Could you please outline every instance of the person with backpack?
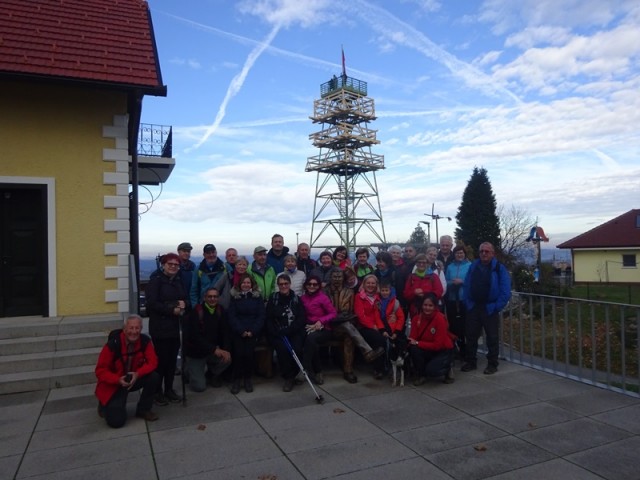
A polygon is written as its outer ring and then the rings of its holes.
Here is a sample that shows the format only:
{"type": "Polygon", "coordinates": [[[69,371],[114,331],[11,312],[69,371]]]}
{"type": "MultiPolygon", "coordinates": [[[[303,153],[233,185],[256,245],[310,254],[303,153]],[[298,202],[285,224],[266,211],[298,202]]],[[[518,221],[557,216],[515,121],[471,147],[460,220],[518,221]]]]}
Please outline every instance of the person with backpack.
{"type": "Polygon", "coordinates": [[[468,372],[477,368],[477,354],[478,340],[483,328],[485,332],[488,352],[487,357],[488,364],[483,373],[489,375],[497,373],[499,348],[499,313],[507,304],[511,296],[511,279],[506,267],[495,258],[495,251],[493,245],[486,241],[479,246],[479,259],[474,261],[470,267],[463,284],[467,314],[465,324],[466,347],[465,352],[465,363],[461,366],[461,371],[468,372]]]}
{"type": "Polygon", "coordinates": [[[127,419],[127,413],[126,408],[128,392],[143,389],[136,407],[136,416],[147,421],[154,421],[159,418],[152,410],[153,398],[161,378],[156,371],[158,360],[150,337],[142,333],[142,317],[132,314],[127,317],[122,329],[113,330],[109,335],[108,340],[101,350],[95,370],[97,381],[95,394],[98,399],[98,415],[103,418],[110,427],[117,428],[123,427],[127,419]]]}
{"type": "Polygon", "coordinates": [[[443,295],[443,289],[442,284],[438,275],[428,269],[428,260],[426,254],[420,254],[415,257],[415,266],[407,279],[404,289],[404,297],[407,301],[409,305],[410,318],[415,317],[420,314],[423,301],[427,293],[433,293],[439,302],[443,295]]]}
{"type": "Polygon", "coordinates": [[[220,376],[231,364],[231,334],[228,326],[226,310],[219,304],[219,291],[214,288],[208,288],[205,292],[203,302],[195,306],[184,323],[183,334],[184,354],[186,358],[186,369],[189,380],[189,388],[195,392],[203,392],[208,384],[215,388],[222,387],[222,380],[220,376]]]}
{"type": "Polygon", "coordinates": [[[191,284],[191,288],[188,292],[190,303],[192,307],[200,303],[204,300],[204,295],[206,290],[211,287],[216,287],[220,288],[219,282],[226,273],[226,268],[224,263],[217,255],[217,248],[212,244],[206,244],[203,248],[203,259],[196,270],[194,270],[191,284]]]}

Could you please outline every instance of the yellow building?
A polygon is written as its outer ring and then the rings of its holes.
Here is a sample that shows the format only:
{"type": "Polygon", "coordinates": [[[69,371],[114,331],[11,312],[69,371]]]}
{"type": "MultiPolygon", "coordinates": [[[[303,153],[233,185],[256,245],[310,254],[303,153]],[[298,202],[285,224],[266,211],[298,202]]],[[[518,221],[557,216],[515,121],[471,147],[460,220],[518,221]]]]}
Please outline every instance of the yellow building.
{"type": "Polygon", "coordinates": [[[638,267],[638,261],[640,257],[640,209],[633,209],[591,230],[560,244],[557,248],[566,248],[571,250],[574,278],[575,282],[630,283],[640,283],[640,271],[638,267]]]}
{"type": "Polygon", "coordinates": [[[12,0],[4,3],[0,18],[0,177],[0,318],[30,315],[55,316],[128,312],[135,306],[134,289],[138,244],[137,231],[138,139],[142,100],[145,95],[165,96],[148,5],[140,0],[108,2],[108,9],[102,0],[37,1],[12,0]]]}

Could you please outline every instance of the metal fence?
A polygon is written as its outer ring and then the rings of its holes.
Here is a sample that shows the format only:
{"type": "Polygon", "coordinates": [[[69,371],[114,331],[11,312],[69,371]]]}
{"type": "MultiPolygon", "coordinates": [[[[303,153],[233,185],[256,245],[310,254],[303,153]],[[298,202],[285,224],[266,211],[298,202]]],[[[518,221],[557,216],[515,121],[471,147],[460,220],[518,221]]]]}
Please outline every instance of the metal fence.
{"type": "Polygon", "coordinates": [[[638,334],[640,323],[640,306],[635,305],[514,292],[508,307],[502,313],[501,344],[501,357],[511,362],[517,363],[607,389],[639,397],[640,375],[640,342],[638,334]]]}

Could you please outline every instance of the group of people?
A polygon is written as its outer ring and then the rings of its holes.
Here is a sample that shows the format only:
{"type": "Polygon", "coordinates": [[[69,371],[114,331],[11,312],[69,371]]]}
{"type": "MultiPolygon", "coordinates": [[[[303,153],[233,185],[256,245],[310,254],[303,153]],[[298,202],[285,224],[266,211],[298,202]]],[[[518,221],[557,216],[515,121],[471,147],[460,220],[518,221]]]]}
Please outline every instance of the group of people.
{"type": "Polygon", "coordinates": [[[260,343],[274,349],[285,392],[290,392],[299,381],[299,367],[292,354],[299,358],[311,381],[320,386],[324,380],[319,348],[335,340],[342,347],[343,378],[350,383],[358,382],[353,367],[356,349],[371,366],[374,379],[385,378],[391,357],[409,355],[415,374],[414,385],[422,385],[428,377],[442,377],[445,383],[453,382],[453,360],[456,349],[463,356],[462,372],[477,369],[477,341],[484,327],[489,352],[485,375],[498,371],[498,314],[510,297],[510,277],[504,266],[496,260],[493,245],[484,242],[479,248],[479,259],[471,264],[462,246],[453,247],[453,239],[443,235],[439,249],[431,247],[419,255],[412,245],[392,247],[375,255],[375,265],[371,265],[369,249],[357,249],[353,264],[345,247],[322,252],[316,262],[311,257],[309,244],[300,243],[293,256],[278,233],[271,238],[271,248],[255,247],[251,262],[232,248],[226,249],[224,262],[213,244],[205,244],[199,266],[190,261],[192,244],[180,243],[177,252],[161,256],[161,267],[153,274],[145,290],[150,339],[141,333],[141,318],[132,314],[118,333],[118,346],[106,344],[97,364],[99,411],[111,426],[120,426],[126,418],[126,392],[144,388],[135,414],[151,422],[157,418],[150,406],[181,402],[173,386],[180,346],[190,390],[199,392],[224,385],[223,378],[230,380],[231,393],[252,392],[256,346],[260,343]]]}

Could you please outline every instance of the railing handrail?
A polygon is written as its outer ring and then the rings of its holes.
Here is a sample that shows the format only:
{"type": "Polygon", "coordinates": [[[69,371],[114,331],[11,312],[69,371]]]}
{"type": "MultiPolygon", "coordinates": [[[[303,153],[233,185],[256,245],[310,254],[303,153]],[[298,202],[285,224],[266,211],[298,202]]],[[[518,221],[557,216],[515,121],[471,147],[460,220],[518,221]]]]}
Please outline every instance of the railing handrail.
{"type": "Polygon", "coordinates": [[[172,158],[172,127],[165,125],[146,124],[142,123],[140,125],[138,140],[138,155],[167,158],[172,158]]]}
{"type": "Polygon", "coordinates": [[[623,303],[603,301],[599,300],[586,299],[571,297],[555,296],[553,295],[541,294],[530,292],[523,292],[513,291],[511,295],[526,295],[547,298],[554,299],[558,299],[570,301],[581,302],[594,303],[610,305],[614,306],[633,307],[640,307],[640,305],[636,304],[623,303]]]}

